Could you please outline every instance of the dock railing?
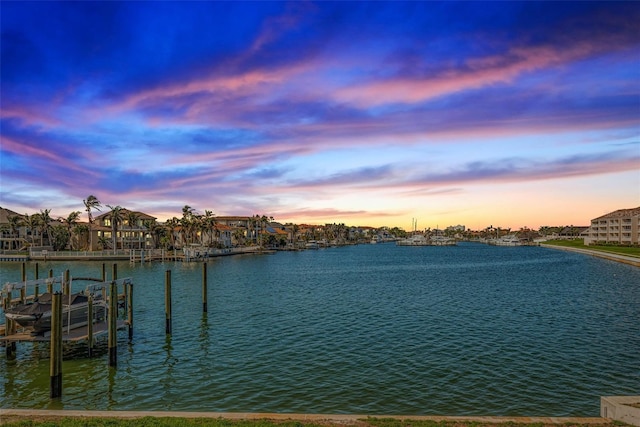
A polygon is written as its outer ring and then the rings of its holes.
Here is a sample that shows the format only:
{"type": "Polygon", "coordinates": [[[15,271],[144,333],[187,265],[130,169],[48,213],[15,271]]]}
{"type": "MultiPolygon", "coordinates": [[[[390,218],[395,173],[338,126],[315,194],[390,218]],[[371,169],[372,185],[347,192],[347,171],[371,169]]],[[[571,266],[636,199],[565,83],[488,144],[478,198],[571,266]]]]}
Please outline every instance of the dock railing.
{"type": "Polygon", "coordinates": [[[42,258],[51,259],[74,258],[88,258],[103,257],[101,258],[117,257],[128,258],[130,250],[118,250],[114,251],[112,250],[90,251],[64,251],[34,250],[29,253],[30,259],[37,259],[42,258]]]}

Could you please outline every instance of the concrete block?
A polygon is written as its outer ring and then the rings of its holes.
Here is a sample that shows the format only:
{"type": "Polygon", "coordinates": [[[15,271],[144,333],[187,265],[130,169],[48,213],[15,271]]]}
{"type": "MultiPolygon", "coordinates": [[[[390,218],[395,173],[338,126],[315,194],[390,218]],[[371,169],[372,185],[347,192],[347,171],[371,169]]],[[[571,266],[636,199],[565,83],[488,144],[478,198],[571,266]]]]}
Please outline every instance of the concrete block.
{"type": "Polygon", "coordinates": [[[640,396],[606,396],[601,398],[601,417],[623,422],[635,426],[640,426],[640,396]]]}

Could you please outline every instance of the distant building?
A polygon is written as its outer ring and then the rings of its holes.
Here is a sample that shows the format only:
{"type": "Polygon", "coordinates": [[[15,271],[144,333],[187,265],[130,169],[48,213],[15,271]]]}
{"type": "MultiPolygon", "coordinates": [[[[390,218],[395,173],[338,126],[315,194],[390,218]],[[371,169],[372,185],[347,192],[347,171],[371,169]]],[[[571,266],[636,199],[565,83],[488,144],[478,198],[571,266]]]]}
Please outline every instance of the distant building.
{"type": "Polygon", "coordinates": [[[640,245],[639,239],[640,207],[629,209],[620,209],[591,220],[591,224],[588,230],[584,234],[583,232],[585,245],[596,244],[610,244],[633,245],[640,245]]]}

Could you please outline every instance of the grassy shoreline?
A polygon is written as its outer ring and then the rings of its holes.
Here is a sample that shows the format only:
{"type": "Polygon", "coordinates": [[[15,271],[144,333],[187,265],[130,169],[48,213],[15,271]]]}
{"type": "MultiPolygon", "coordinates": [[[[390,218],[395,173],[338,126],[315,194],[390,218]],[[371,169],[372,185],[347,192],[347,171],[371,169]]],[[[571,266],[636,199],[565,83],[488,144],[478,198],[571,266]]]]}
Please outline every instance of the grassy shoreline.
{"type": "Polygon", "coordinates": [[[574,240],[551,240],[542,242],[543,245],[554,246],[565,248],[570,248],[590,251],[607,253],[628,256],[640,258],[640,247],[639,247],[604,245],[585,245],[582,239],[578,239],[574,240]]]}
{"type": "Polygon", "coordinates": [[[413,417],[403,418],[399,417],[381,418],[368,417],[358,418],[315,419],[309,420],[292,418],[280,419],[261,418],[249,419],[231,419],[222,417],[214,418],[149,416],[131,418],[123,417],[95,417],[89,412],[82,416],[65,416],[65,411],[60,411],[60,416],[39,415],[37,410],[35,415],[5,415],[0,418],[0,425],[8,427],[85,427],[89,426],[160,427],[323,427],[339,425],[343,427],[493,427],[497,426],[532,427],[570,426],[607,427],[625,424],[602,418],[489,417],[413,417]]]}

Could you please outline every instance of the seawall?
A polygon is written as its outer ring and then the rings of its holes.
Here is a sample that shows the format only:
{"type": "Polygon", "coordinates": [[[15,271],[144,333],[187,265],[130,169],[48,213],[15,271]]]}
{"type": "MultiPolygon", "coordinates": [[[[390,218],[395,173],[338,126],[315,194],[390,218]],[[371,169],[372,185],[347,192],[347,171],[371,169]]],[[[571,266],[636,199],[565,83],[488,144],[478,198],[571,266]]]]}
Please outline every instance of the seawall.
{"type": "Polygon", "coordinates": [[[614,261],[620,262],[638,267],[640,267],[640,258],[636,257],[619,254],[604,252],[596,250],[592,250],[579,248],[575,248],[553,245],[541,243],[540,246],[542,247],[580,253],[614,261]]]}

